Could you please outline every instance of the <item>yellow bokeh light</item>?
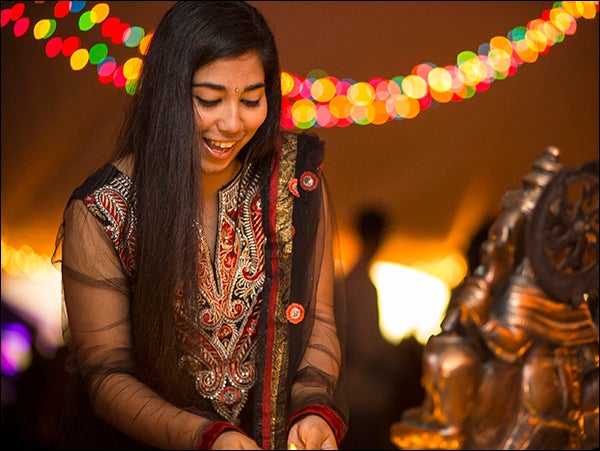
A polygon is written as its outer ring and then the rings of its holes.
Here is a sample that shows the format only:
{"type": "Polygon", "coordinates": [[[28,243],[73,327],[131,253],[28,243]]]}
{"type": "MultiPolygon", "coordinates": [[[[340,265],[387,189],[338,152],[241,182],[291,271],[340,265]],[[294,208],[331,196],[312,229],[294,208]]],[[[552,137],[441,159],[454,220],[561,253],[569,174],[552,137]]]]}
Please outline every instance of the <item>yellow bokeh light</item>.
{"type": "Polygon", "coordinates": [[[452,85],[452,76],[447,70],[443,68],[437,67],[430,71],[427,77],[429,84],[430,88],[435,90],[439,92],[443,92],[451,90],[452,85]]]}
{"type": "Polygon", "coordinates": [[[89,54],[88,49],[80,48],[73,53],[70,58],[70,65],[73,71],[77,71],[82,69],[86,66],[89,61],[89,54]]]}
{"type": "Polygon", "coordinates": [[[428,92],[428,87],[427,83],[424,79],[417,75],[409,75],[403,79],[402,84],[402,90],[407,97],[414,99],[420,99],[426,96],[428,92]]]}
{"type": "Polygon", "coordinates": [[[538,53],[545,51],[547,44],[547,38],[538,28],[534,28],[527,30],[525,39],[526,39],[530,48],[538,53]]]}
{"type": "Polygon", "coordinates": [[[523,62],[532,63],[536,61],[538,57],[538,52],[531,48],[527,39],[522,39],[524,40],[516,41],[514,49],[523,62]]]}
{"type": "Polygon", "coordinates": [[[551,23],[562,33],[564,33],[568,30],[571,25],[571,21],[573,20],[572,16],[565,11],[561,8],[555,8],[550,11],[550,15],[549,15],[551,23]]]}
{"type": "Polygon", "coordinates": [[[498,48],[494,48],[489,51],[488,56],[488,62],[493,70],[501,74],[506,75],[508,74],[511,68],[511,55],[503,49],[498,48]]]}
{"type": "Polygon", "coordinates": [[[292,90],[294,86],[294,82],[293,78],[289,73],[285,72],[281,72],[280,79],[281,77],[281,87],[283,96],[285,96],[289,94],[292,90]]]}
{"type": "Polygon", "coordinates": [[[359,82],[352,85],[348,90],[347,97],[351,103],[357,106],[364,106],[368,105],[373,102],[375,95],[375,91],[373,87],[369,83],[365,82],[359,82]]]}
{"type": "Polygon", "coordinates": [[[549,21],[545,21],[538,26],[538,30],[545,36],[547,46],[552,46],[559,42],[560,36],[562,35],[556,27],[549,21]]]}
{"type": "Polygon", "coordinates": [[[34,38],[38,40],[44,39],[48,38],[51,33],[53,26],[52,22],[47,19],[43,19],[38,21],[34,27],[33,32],[34,38]]]}
{"type": "Polygon", "coordinates": [[[394,104],[397,115],[402,118],[409,119],[413,118],[417,116],[420,110],[419,104],[417,100],[409,97],[403,94],[396,98],[394,104]]]}
{"type": "Polygon", "coordinates": [[[567,12],[575,18],[583,17],[587,19],[595,18],[596,14],[596,4],[599,2],[589,1],[563,1],[562,6],[567,12]]]}
{"type": "Polygon", "coordinates": [[[98,3],[91,9],[90,14],[90,20],[94,23],[98,24],[104,21],[108,16],[110,12],[110,8],[108,4],[104,3],[98,3]]]}
{"type": "Polygon", "coordinates": [[[336,94],[336,88],[333,82],[326,78],[320,78],[315,81],[312,85],[310,91],[312,96],[316,101],[321,102],[327,102],[333,98],[336,94]]]}
{"type": "Polygon", "coordinates": [[[18,249],[2,241],[1,246],[1,270],[11,276],[18,277],[22,277],[35,278],[39,276],[45,277],[48,273],[53,274],[57,271],[50,262],[50,256],[38,255],[29,245],[24,245],[18,248],[18,249]]]}
{"type": "Polygon", "coordinates": [[[292,119],[295,124],[303,123],[307,123],[313,121],[316,117],[316,108],[315,104],[311,101],[307,99],[302,99],[295,102],[292,106],[292,119]]]}
{"type": "Polygon", "coordinates": [[[142,59],[138,57],[132,57],[134,58],[129,58],[126,62],[123,67],[123,75],[129,80],[137,80],[140,74],[142,66],[142,59]]]}
{"type": "Polygon", "coordinates": [[[430,260],[432,261],[418,261],[413,263],[412,267],[438,278],[451,288],[455,288],[465,277],[468,269],[468,265],[466,260],[463,255],[457,252],[450,252],[449,254],[441,258],[430,260]]]}
{"type": "Polygon", "coordinates": [[[482,70],[482,65],[481,61],[479,57],[474,57],[467,60],[460,64],[459,69],[463,77],[464,83],[469,86],[475,86],[483,80],[484,80],[487,74],[487,70],[482,70]]]}

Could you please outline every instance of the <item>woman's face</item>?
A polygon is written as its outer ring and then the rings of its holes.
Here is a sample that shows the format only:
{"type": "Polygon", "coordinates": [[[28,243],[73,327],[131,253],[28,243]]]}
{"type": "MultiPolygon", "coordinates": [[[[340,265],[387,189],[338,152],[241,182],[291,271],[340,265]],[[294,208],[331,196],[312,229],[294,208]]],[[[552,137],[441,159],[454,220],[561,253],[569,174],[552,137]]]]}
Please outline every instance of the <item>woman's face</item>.
{"type": "Polygon", "coordinates": [[[257,52],[249,52],[241,56],[219,59],[197,70],[193,78],[192,90],[198,148],[200,155],[202,171],[207,174],[221,173],[231,167],[241,149],[252,138],[267,117],[267,104],[264,72],[257,52]]]}

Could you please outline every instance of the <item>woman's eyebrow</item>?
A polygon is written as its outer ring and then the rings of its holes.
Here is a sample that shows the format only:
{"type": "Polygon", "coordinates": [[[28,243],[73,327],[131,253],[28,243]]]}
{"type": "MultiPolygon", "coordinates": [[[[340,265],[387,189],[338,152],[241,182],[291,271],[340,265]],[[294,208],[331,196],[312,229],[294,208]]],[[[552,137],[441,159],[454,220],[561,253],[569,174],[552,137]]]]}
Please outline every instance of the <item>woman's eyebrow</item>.
{"type": "MultiPolygon", "coordinates": [[[[196,83],[192,83],[192,87],[206,87],[214,90],[221,91],[226,91],[227,89],[225,86],[209,82],[200,82],[196,83]]],[[[262,88],[266,86],[264,82],[253,84],[246,87],[241,92],[247,92],[262,88]]]]}

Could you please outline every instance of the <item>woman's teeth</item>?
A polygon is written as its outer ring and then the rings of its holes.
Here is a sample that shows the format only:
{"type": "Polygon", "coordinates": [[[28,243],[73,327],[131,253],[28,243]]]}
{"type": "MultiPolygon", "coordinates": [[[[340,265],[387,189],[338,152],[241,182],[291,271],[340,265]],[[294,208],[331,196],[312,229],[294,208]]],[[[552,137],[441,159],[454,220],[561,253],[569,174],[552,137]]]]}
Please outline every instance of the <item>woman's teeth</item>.
{"type": "Polygon", "coordinates": [[[211,140],[207,140],[207,141],[211,148],[212,148],[219,151],[226,151],[232,148],[235,144],[235,142],[220,142],[211,140]]]}

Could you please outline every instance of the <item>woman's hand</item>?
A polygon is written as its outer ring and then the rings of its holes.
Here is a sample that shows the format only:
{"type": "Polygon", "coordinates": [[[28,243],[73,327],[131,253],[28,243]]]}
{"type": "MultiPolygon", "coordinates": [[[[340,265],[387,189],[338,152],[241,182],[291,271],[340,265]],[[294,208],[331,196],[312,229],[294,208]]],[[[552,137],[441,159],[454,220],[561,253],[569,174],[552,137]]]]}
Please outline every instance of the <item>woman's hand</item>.
{"type": "Polygon", "coordinates": [[[235,431],[225,431],[216,438],[211,449],[214,450],[259,450],[261,449],[253,439],[242,433],[235,431]]]}
{"type": "Polygon", "coordinates": [[[337,450],[338,448],[334,433],[325,420],[317,415],[307,415],[295,423],[290,429],[287,442],[288,449],[311,450],[315,449],[326,450],[337,450]]]}

